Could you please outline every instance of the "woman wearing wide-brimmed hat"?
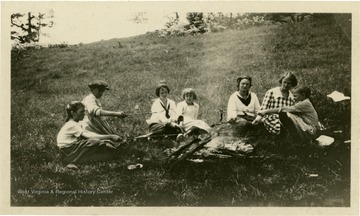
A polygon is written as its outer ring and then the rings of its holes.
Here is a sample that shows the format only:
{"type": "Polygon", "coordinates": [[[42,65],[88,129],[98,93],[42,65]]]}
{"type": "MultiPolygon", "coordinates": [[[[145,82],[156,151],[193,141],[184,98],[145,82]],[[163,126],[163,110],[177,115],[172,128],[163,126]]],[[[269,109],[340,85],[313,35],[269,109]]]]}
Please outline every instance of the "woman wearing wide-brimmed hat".
{"type": "Polygon", "coordinates": [[[109,124],[104,117],[116,117],[123,118],[127,115],[122,111],[109,111],[103,109],[99,99],[101,98],[105,91],[110,89],[108,84],[104,81],[100,80],[96,80],[88,84],[89,89],[90,87],[91,94],[85,97],[82,102],[85,106],[85,111],[86,115],[82,123],[85,130],[93,132],[99,134],[118,134],[109,124]]]}
{"type": "MultiPolygon", "coordinates": [[[[280,86],[271,89],[267,91],[264,98],[260,110],[275,109],[285,107],[293,106],[295,103],[294,97],[290,90],[295,87],[299,83],[296,77],[292,72],[288,72],[279,79],[280,86]]],[[[259,122],[263,122],[266,129],[272,134],[279,135],[281,130],[281,125],[280,120],[278,114],[274,114],[262,116],[263,114],[259,113],[253,123],[258,124],[259,122]]]]}

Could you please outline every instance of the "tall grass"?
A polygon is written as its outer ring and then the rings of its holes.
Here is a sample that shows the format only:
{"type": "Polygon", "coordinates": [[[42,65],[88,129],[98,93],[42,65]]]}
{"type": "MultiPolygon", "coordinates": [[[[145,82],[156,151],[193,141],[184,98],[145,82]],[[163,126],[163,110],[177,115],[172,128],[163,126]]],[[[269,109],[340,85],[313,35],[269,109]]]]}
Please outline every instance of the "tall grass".
{"type": "MultiPolygon", "coordinates": [[[[160,38],[151,33],[126,39],[103,41],[87,45],[12,52],[11,65],[11,199],[13,206],[247,206],[350,206],[350,170],[349,147],[342,142],[350,138],[350,102],[335,103],[325,97],[335,89],[349,95],[351,87],[351,43],[333,19],[326,19],[285,25],[261,26],[239,31],[230,31],[190,37],[178,37],[160,38]],[[202,119],[209,123],[218,122],[218,109],[226,109],[228,97],[236,90],[235,80],[238,75],[249,75],[253,77],[253,90],[261,100],[268,89],[278,85],[279,76],[286,70],[292,70],[299,78],[301,83],[313,89],[315,104],[323,121],[330,129],[344,131],[336,135],[337,141],[333,147],[325,150],[302,149],[295,153],[283,153],[281,144],[267,137],[257,137],[255,152],[266,159],[247,159],[239,158],[215,160],[200,164],[185,163],[177,170],[171,173],[167,170],[164,150],[173,146],[172,141],[131,141],[119,151],[123,158],[114,162],[85,165],[78,171],[70,171],[63,168],[59,157],[55,138],[65,119],[64,106],[70,101],[83,99],[89,92],[87,85],[92,79],[103,79],[109,83],[111,90],[105,93],[101,101],[105,109],[134,112],[134,106],[139,104],[140,112],[148,112],[155,96],[155,88],[160,80],[166,80],[171,89],[170,98],[180,102],[182,88],[193,87],[198,92],[202,119]],[[112,190],[111,194],[99,194],[95,196],[80,194],[39,195],[18,193],[19,189],[49,190],[92,189],[112,190]],[[139,162],[145,164],[142,170],[128,171],[125,166],[139,162]],[[311,173],[319,174],[319,178],[308,178],[311,173]],[[122,48],[117,46],[118,40],[123,44],[122,48]]],[[[147,132],[146,117],[137,115],[110,121],[120,133],[133,137],[147,132]]]]}

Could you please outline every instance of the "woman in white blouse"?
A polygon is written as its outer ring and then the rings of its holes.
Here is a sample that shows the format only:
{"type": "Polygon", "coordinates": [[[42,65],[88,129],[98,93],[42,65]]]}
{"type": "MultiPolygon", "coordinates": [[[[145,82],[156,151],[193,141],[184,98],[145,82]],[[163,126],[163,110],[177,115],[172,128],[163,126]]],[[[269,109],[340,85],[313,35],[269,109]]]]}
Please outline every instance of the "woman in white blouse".
{"type": "Polygon", "coordinates": [[[258,98],[256,94],[250,91],[252,85],[252,81],[251,77],[247,76],[242,76],[236,79],[237,83],[238,91],[234,92],[230,97],[228,102],[227,113],[227,120],[232,126],[232,136],[240,136],[244,133],[250,131],[255,131],[255,127],[252,123],[256,116],[256,115],[260,109],[260,104],[258,98]]]}
{"type": "Polygon", "coordinates": [[[150,119],[146,120],[149,126],[150,133],[153,135],[168,134],[178,134],[182,131],[181,127],[177,124],[178,115],[176,112],[176,106],[175,102],[167,97],[170,92],[169,88],[163,80],[156,89],[155,93],[159,98],[155,99],[152,105],[151,110],[152,115],[150,119]]]}
{"type": "Polygon", "coordinates": [[[229,122],[242,121],[250,123],[254,120],[257,113],[260,109],[260,104],[258,98],[256,94],[249,91],[252,85],[252,81],[251,77],[247,76],[240,76],[237,80],[238,91],[234,92],[230,97],[228,102],[227,113],[227,121],[229,122]]]}

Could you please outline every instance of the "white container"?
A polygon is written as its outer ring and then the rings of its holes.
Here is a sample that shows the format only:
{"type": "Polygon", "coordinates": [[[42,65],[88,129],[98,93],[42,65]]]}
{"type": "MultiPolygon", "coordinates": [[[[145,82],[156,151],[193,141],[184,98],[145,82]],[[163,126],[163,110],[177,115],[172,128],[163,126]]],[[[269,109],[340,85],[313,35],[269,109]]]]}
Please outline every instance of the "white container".
{"type": "Polygon", "coordinates": [[[316,140],[318,143],[320,147],[325,147],[330,145],[334,142],[334,138],[324,135],[320,135],[322,136],[319,136],[316,140]]]}

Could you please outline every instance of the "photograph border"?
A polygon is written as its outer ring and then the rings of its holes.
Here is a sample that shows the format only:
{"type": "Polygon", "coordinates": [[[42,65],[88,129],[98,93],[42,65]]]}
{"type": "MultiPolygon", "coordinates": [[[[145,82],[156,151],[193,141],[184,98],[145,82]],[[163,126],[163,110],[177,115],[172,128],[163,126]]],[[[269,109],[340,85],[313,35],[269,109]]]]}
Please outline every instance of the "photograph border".
{"type": "MultiPolygon", "coordinates": [[[[0,131],[1,143],[1,151],[0,155],[3,160],[0,164],[2,184],[1,183],[0,214],[16,214],[20,215],[35,214],[42,215],[77,214],[86,215],[90,214],[109,215],[204,215],[233,215],[237,214],[254,215],[358,215],[359,211],[359,147],[360,142],[359,133],[360,118],[357,106],[360,105],[359,97],[357,93],[359,80],[359,43],[360,39],[359,34],[360,19],[359,14],[359,2],[343,2],[325,1],[321,2],[283,1],[278,2],[268,1],[251,2],[247,1],[226,2],[222,1],[196,2],[168,2],[130,2],[127,4],[133,4],[142,8],[160,8],[164,10],[175,11],[191,11],[222,11],[257,12],[300,12],[343,13],[352,13],[352,47],[351,96],[351,120],[351,159],[351,207],[332,207],[328,208],[322,207],[12,207],[10,204],[10,173],[11,169],[10,158],[11,144],[10,129],[11,84],[10,57],[11,43],[9,34],[10,32],[10,16],[9,16],[18,3],[9,1],[1,1],[1,71],[0,76],[1,94],[0,98],[2,103],[1,112],[2,127],[0,131]],[[201,10],[201,8],[206,8],[206,10],[201,10]]],[[[38,2],[35,4],[49,4],[49,2],[38,2]]],[[[115,0],[113,4],[124,3],[115,0]]],[[[27,2],[26,4],[34,4],[34,2],[27,2]]],[[[78,2],[70,2],[75,5],[78,2]]]]}

